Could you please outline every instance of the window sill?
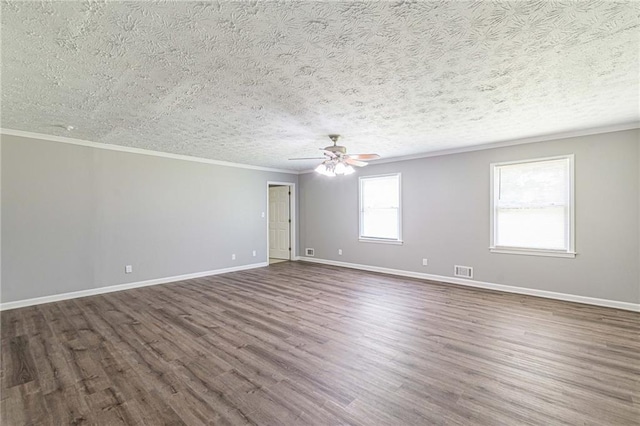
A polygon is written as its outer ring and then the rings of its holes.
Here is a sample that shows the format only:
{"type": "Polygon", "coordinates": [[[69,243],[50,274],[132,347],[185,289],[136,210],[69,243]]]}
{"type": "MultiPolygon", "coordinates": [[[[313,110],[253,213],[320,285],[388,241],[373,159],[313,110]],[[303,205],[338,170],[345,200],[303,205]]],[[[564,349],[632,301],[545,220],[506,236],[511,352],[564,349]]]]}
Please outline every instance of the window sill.
{"type": "Polygon", "coordinates": [[[492,253],[508,254],[525,255],[537,256],[570,258],[575,258],[576,252],[559,251],[551,250],[522,249],[517,248],[505,247],[488,247],[492,253]]]}
{"type": "Polygon", "coordinates": [[[372,238],[368,238],[360,237],[359,240],[360,242],[375,243],[385,244],[396,245],[402,245],[404,241],[400,240],[389,240],[372,238]]]}

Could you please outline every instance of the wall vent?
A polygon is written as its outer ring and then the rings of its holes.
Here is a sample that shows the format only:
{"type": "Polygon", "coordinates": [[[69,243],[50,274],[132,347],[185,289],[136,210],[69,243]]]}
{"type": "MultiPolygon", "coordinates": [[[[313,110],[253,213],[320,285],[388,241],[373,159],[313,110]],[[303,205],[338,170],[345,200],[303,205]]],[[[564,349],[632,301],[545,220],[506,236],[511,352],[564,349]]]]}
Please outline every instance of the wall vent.
{"type": "Polygon", "coordinates": [[[315,253],[313,248],[306,248],[305,251],[306,256],[314,257],[315,253]]]}
{"type": "Polygon", "coordinates": [[[466,278],[473,278],[473,268],[471,267],[466,266],[454,265],[454,276],[466,278]]]}

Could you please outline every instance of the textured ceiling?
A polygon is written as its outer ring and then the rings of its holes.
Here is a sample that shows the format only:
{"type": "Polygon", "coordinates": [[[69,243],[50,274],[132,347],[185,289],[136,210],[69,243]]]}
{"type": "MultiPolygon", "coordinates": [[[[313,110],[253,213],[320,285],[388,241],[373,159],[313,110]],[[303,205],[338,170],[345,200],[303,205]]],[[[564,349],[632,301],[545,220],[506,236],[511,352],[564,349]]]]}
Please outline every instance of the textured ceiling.
{"type": "Polygon", "coordinates": [[[441,1],[417,2],[103,2],[2,2],[2,127],[234,162],[280,168],[307,169],[315,162],[290,162],[286,158],[315,156],[328,142],[327,133],[340,133],[350,152],[375,152],[386,158],[580,129],[639,121],[640,2],[546,1],[487,2],[441,1]]]}

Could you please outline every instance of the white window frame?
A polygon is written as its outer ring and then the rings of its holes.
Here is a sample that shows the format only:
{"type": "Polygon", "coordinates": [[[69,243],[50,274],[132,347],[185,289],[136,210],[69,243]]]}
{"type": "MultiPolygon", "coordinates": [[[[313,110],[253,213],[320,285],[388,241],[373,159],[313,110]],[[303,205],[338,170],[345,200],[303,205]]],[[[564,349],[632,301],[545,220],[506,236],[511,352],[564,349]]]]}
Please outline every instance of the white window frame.
{"type": "Polygon", "coordinates": [[[575,186],[574,154],[557,156],[506,162],[490,163],[490,200],[491,204],[490,213],[490,252],[497,253],[527,255],[575,258],[575,186]],[[500,246],[495,246],[497,231],[496,216],[496,210],[498,205],[499,187],[499,179],[495,179],[495,172],[498,167],[507,165],[522,164],[547,161],[554,160],[568,160],[568,191],[567,222],[565,231],[567,236],[567,249],[556,250],[554,249],[539,249],[522,247],[500,246]]]}
{"type": "Polygon", "coordinates": [[[402,180],[401,173],[390,173],[379,175],[363,176],[359,177],[359,185],[358,189],[359,195],[359,242],[366,242],[401,245],[403,244],[402,235],[402,180]],[[397,176],[398,180],[399,201],[398,208],[398,238],[396,239],[371,237],[363,236],[363,216],[364,210],[363,206],[362,187],[363,181],[378,178],[389,177],[391,176],[397,176]]]}

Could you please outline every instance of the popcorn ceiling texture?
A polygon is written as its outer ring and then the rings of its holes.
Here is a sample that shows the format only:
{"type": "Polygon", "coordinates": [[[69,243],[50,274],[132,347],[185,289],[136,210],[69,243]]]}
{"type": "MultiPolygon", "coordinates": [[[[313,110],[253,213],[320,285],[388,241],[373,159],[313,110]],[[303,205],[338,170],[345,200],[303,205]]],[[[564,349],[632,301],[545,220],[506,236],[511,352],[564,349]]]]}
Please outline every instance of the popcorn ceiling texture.
{"type": "Polygon", "coordinates": [[[286,158],[317,156],[319,148],[329,144],[327,133],[340,133],[350,152],[372,152],[391,157],[593,127],[628,123],[640,119],[639,102],[640,2],[586,1],[541,1],[489,2],[440,1],[418,2],[95,2],[2,2],[2,127],[247,164],[305,170],[316,162],[291,162],[286,158]]]}

